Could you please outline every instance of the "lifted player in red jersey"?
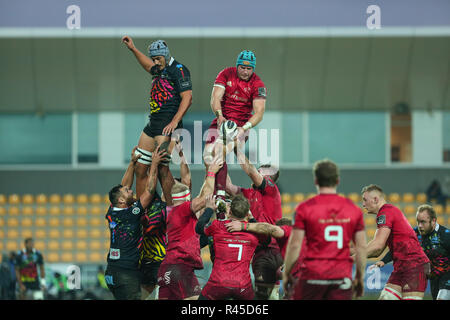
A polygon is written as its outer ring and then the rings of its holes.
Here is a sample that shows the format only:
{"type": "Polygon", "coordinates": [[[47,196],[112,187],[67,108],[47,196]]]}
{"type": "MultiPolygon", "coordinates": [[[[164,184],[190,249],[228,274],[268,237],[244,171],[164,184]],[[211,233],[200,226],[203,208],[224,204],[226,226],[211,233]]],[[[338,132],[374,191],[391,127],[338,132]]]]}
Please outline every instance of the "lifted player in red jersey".
{"type": "Polygon", "coordinates": [[[366,241],[362,211],[350,200],[340,196],[335,192],[339,181],[339,170],[335,163],[329,160],[323,160],[315,163],[313,170],[316,188],[319,194],[297,206],[294,227],[288,243],[285,259],[285,269],[283,273],[283,284],[285,292],[288,292],[294,281],[290,276],[292,269],[300,254],[303,240],[307,239],[307,248],[300,271],[300,276],[293,298],[297,300],[347,300],[352,298],[352,272],[353,260],[350,256],[350,242],[354,241],[356,254],[356,274],[353,282],[356,296],[362,296],[364,287],[364,276],[366,261],[366,241]]]}
{"type": "MultiPolygon", "coordinates": [[[[219,73],[214,83],[211,99],[211,107],[216,117],[212,122],[210,126],[204,152],[204,160],[206,168],[214,155],[223,149],[221,138],[215,143],[220,125],[227,120],[232,120],[237,124],[238,138],[242,139],[247,135],[247,131],[258,124],[262,120],[265,109],[265,103],[267,94],[267,90],[263,82],[260,78],[254,71],[256,64],[256,58],[253,52],[245,50],[238,55],[236,63],[236,67],[230,67],[223,70],[219,73]]],[[[223,168],[217,173],[215,193],[223,200],[225,199],[225,191],[227,172],[227,165],[225,162],[223,168]]]]}
{"type": "Polygon", "coordinates": [[[195,226],[198,218],[202,213],[200,210],[204,208],[206,203],[206,196],[213,193],[215,175],[222,165],[220,158],[216,157],[211,164],[203,186],[199,196],[190,201],[190,194],[189,187],[177,181],[172,188],[172,198],[174,202],[174,206],[167,206],[167,233],[168,243],[166,251],[166,255],[158,271],[159,299],[170,300],[192,299],[197,299],[201,289],[194,270],[202,269],[203,265],[200,253],[200,240],[195,231],[195,226]]]}
{"type": "Polygon", "coordinates": [[[419,300],[423,298],[427,285],[427,280],[426,276],[430,269],[429,261],[422,248],[413,229],[404,215],[397,207],[386,203],[383,191],[379,186],[373,184],[362,188],[363,206],[369,214],[376,214],[377,229],[373,240],[368,243],[367,252],[367,258],[379,257],[387,246],[388,246],[393,258],[394,269],[383,290],[379,298],[381,300],[419,300]]]}
{"type": "Polygon", "coordinates": [[[199,300],[223,300],[232,298],[236,300],[252,300],[254,295],[249,268],[254,252],[259,242],[259,238],[255,235],[250,233],[242,232],[231,233],[227,231],[225,224],[235,220],[241,222],[245,225],[248,225],[249,204],[246,198],[241,195],[237,195],[232,200],[229,214],[227,214],[227,220],[214,220],[209,226],[205,227],[215,210],[215,200],[211,195],[207,201],[207,208],[202,216],[199,220],[196,227],[196,232],[208,236],[213,236],[214,249],[215,255],[212,271],[208,281],[201,293],[199,300]]]}

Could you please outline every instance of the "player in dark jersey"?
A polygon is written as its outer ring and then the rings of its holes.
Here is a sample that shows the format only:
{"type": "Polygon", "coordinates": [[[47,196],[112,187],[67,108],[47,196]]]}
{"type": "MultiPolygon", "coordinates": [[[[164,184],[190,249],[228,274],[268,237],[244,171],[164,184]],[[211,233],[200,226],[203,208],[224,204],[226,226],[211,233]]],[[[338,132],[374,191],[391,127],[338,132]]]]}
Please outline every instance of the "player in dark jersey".
{"type": "Polygon", "coordinates": [[[121,184],[112,188],[109,193],[109,197],[111,204],[105,217],[109,223],[110,235],[110,247],[107,259],[107,268],[105,274],[105,280],[115,299],[126,300],[139,300],[141,297],[140,274],[138,269],[139,259],[139,245],[142,238],[142,233],[141,218],[147,208],[151,202],[155,192],[157,181],[157,170],[159,164],[166,153],[165,150],[159,152],[159,145],[152,156],[152,162],[146,188],[138,200],[133,197],[133,192],[132,188],[136,163],[141,155],[134,153],[135,149],[134,147],[129,165],[122,179],[121,184]]]}
{"type": "MultiPolygon", "coordinates": [[[[431,271],[428,277],[430,282],[431,292],[433,300],[450,300],[450,230],[447,228],[437,223],[437,217],[434,208],[430,205],[425,204],[418,207],[416,217],[418,226],[413,228],[425,253],[430,260],[431,264],[431,271]]],[[[381,260],[374,264],[376,267],[382,267],[393,260],[390,250],[381,260]]]]}
{"type": "MultiPolygon", "coordinates": [[[[147,178],[148,167],[151,163],[151,154],[155,149],[156,145],[160,145],[164,142],[170,140],[170,135],[177,129],[183,127],[182,119],[192,102],[192,84],[189,70],[186,66],[180,63],[173,58],[170,53],[166,42],[162,40],[154,41],[149,47],[148,57],[137,49],[130,36],[124,36],[121,41],[131,50],[142,67],[152,75],[152,84],[150,92],[150,109],[149,122],[141,134],[136,152],[141,154],[136,169],[136,193],[138,198],[143,192],[147,178]]],[[[162,172],[169,170],[169,166],[170,158],[161,162],[167,167],[158,169],[162,172]]],[[[161,184],[170,183],[169,179],[165,181],[160,180],[161,184]]],[[[168,154],[171,154],[173,143],[168,150],[168,154]]],[[[171,204],[170,194],[166,201],[171,204]]]]}
{"type": "MultiPolygon", "coordinates": [[[[231,120],[237,124],[237,138],[243,139],[248,136],[248,131],[262,120],[264,114],[267,90],[261,78],[254,72],[256,65],[256,58],[253,52],[248,50],[243,50],[238,56],[236,62],[236,67],[230,67],[223,70],[219,73],[215,80],[211,97],[211,108],[216,117],[211,123],[204,151],[204,160],[206,168],[214,155],[221,153],[228,141],[221,139],[216,139],[220,133],[217,130],[224,121],[231,120]]],[[[215,194],[222,200],[225,200],[225,191],[227,175],[227,165],[225,162],[223,167],[219,172],[216,178],[215,194]]]]}
{"type": "Polygon", "coordinates": [[[214,197],[212,195],[207,198],[207,207],[204,214],[199,219],[196,226],[196,233],[208,236],[213,236],[215,258],[211,274],[208,281],[202,290],[199,300],[223,300],[227,299],[244,300],[252,300],[254,296],[249,268],[251,260],[259,241],[258,237],[250,233],[240,231],[233,233],[228,232],[226,224],[232,221],[237,221],[244,224],[244,231],[247,227],[248,223],[249,204],[247,199],[242,195],[235,196],[232,200],[231,204],[230,213],[225,220],[215,220],[205,228],[205,226],[208,222],[216,209],[214,197]]]}
{"type": "Polygon", "coordinates": [[[216,157],[210,165],[208,173],[199,195],[190,202],[190,188],[182,183],[176,182],[172,188],[172,198],[174,202],[174,206],[167,206],[167,229],[168,243],[166,251],[166,256],[161,265],[158,272],[159,300],[179,300],[183,299],[196,300],[201,290],[195,271],[203,268],[203,264],[200,252],[200,240],[198,235],[195,231],[195,225],[198,219],[202,214],[204,210],[206,202],[206,196],[213,193],[214,187],[215,175],[222,165],[222,161],[220,157],[216,157]]]}
{"type": "MultiPolygon", "coordinates": [[[[241,167],[250,178],[253,183],[251,188],[241,188],[232,184],[231,179],[227,177],[226,191],[232,195],[242,193],[248,200],[250,204],[250,209],[257,222],[265,222],[273,225],[282,218],[281,197],[279,190],[276,184],[279,177],[279,169],[271,165],[264,165],[257,169],[250,162],[242,151],[244,142],[238,139],[238,146],[236,150],[237,157],[241,167]]],[[[255,256],[252,262],[252,269],[255,276],[255,295],[258,300],[273,299],[278,299],[279,283],[276,276],[279,269],[283,263],[283,259],[277,242],[272,238],[271,242],[267,245],[260,245],[255,252],[255,256]]]]}
{"type": "Polygon", "coordinates": [[[28,299],[39,300],[43,300],[44,298],[43,292],[46,288],[45,272],[43,256],[40,251],[34,248],[34,242],[32,238],[27,238],[24,243],[26,247],[17,253],[15,264],[16,274],[16,278],[19,285],[19,298],[22,300],[28,299]],[[39,275],[38,272],[38,266],[39,268],[39,275]]]}
{"type": "Polygon", "coordinates": [[[337,194],[337,187],[339,183],[339,170],[336,164],[326,159],[315,163],[313,168],[314,182],[318,191],[317,195],[299,204],[296,210],[294,228],[288,242],[285,257],[285,268],[283,274],[283,286],[285,292],[289,292],[290,288],[295,282],[291,276],[291,272],[301,253],[302,243],[306,238],[306,253],[303,258],[300,268],[300,276],[292,299],[299,300],[321,299],[330,300],[351,300],[353,293],[358,297],[363,295],[366,258],[366,243],[363,216],[361,209],[354,205],[352,201],[337,194]],[[355,250],[356,274],[353,282],[354,292],[352,292],[352,272],[353,260],[350,255],[350,242],[355,243],[355,250]]]}
{"type": "Polygon", "coordinates": [[[369,214],[376,215],[377,230],[373,239],[368,243],[367,250],[367,257],[370,258],[378,257],[385,249],[388,246],[393,255],[394,269],[384,288],[379,297],[380,300],[422,300],[427,286],[427,281],[426,277],[429,272],[430,262],[422,249],[415,233],[413,229],[404,215],[398,208],[390,204],[386,203],[385,196],[382,189],[378,186],[373,184],[362,188],[362,204],[369,214]]]}

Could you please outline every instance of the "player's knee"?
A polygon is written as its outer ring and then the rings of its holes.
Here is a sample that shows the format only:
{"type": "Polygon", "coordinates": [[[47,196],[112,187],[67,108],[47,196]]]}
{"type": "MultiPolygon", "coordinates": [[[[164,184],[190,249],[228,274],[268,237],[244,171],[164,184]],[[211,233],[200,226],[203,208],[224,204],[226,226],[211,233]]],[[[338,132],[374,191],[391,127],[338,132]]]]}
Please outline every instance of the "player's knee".
{"type": "Polygon", "coordinates": [[[389,288],[390,289],[384,288],[381,293],[379,299],[380,300],[401,300],[401,293],[393,289],[389,288]]]}
{"type": "Polygon", "coordinates": [[[141,164],[146,165],[144,166],[137,166],[136,171],[136,175],[146,175],[147,168],[145,167],[146,166],[150,166],[152,162],[152,152],[139,148],[138,147],[135,151],[135,155],[140,155],[140,158],[136,161],[141,164]]]}

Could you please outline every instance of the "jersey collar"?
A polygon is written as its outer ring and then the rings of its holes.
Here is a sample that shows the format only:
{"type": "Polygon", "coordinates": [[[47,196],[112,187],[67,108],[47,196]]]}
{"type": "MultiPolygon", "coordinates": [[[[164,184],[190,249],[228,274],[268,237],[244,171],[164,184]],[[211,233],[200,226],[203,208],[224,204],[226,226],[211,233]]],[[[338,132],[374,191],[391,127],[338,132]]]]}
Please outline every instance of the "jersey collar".
{"type": "Polygon", "coordinates": [[[441,226],[437,223],[436,222],[435,231],[437,232],[439,230],[439,226],[441,226]]]}
{"type": "Polygon", "coordinates": [[[168,64],[168,66],[171,66],[174,61],[174,59],[172,56],[168,64]]]}

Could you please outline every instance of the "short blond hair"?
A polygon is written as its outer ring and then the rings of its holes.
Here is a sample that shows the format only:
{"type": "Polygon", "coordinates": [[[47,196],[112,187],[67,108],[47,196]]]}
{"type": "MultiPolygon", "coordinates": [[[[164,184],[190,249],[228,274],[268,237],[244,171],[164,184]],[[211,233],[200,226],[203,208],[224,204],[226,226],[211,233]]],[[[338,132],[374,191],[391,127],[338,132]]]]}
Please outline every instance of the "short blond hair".
{"type": "Polygon", "coordinates": [[[417,214],[418,214],[424,211],[428,211],[427,212],[429,216],[431,221],[432,220],[437,219],[437,217],[436,213],[434,209],[431,205],[427,204],[423,204],[418,207],[416,216],[417,218],[417,214]]]}
{"type": "Polygon", "coordinates": [[[368,192],[376,191],[380,193],[382,197],[386,197],[385,196],[383,189],[379,186],[375,184],[371,184],[362,188],[361,194],[365,194],[363,193],[368,192]]]}

